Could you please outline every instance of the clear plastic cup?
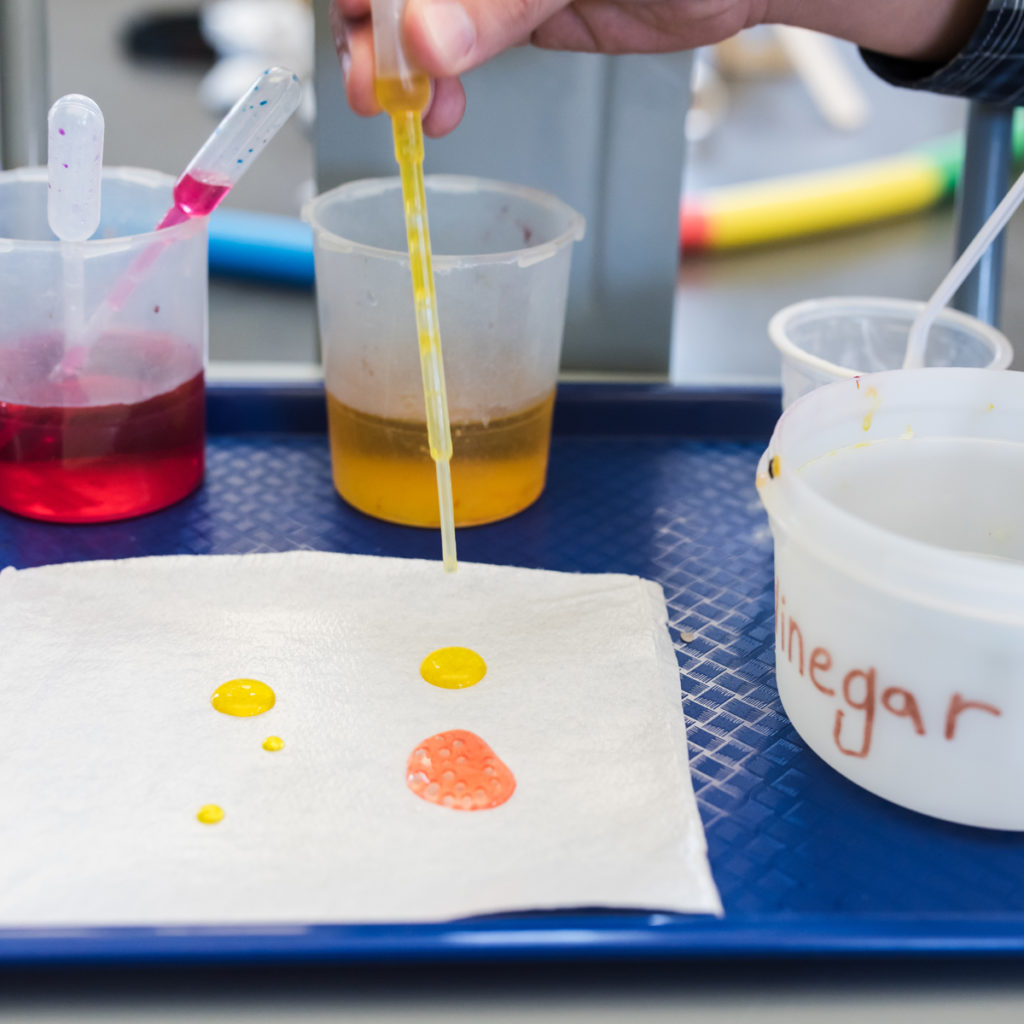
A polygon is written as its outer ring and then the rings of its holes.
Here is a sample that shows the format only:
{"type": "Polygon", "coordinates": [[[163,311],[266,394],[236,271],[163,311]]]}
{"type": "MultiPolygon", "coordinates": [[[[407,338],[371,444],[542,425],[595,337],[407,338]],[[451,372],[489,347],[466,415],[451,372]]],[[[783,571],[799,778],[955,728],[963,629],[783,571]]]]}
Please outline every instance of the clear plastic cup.
{"type": "Polygon", "coordinates": [[[822,759],[852,781],[893,802],[942,819],[977,826],[1024,831],[1024,580],[1024,531],[1020,527],[1024,496],[1024,373],[959,368],[887,371],[829,385],[802,396],[782,414],[757,471],[758,492],[768,514],[774,542],[776,674],[781,701],[796,730],[822,759]]]}
{"type": "MultiPolygon", "coordinates": [[[[526,508],[540,496],[545,483],[555,389],[564,326],[572,242],[583,237],[584,218],[559,199],[533,189],[470,177],[426,176],[426,189],[441,339],[453,441],[451,467],[456,525],[463,526],[500,520],[526,508]]],[[[336,489],[344,500],[370,516],[410,525],[436,527],[439,522],[435,471],[428,451],[423,392],[400,182],[391,178],[351,182],[315,198],[303,210],[314,231],[317,299],[326,380],[332,465],[336,489]]]]}
{"type": "MultiPolygon", "coordinates": [[[[785,307],[772,317],[768,325],[768,335],[782,357],[782,408],[816,387],[862,374],[901,368],[910,327],[925,302],[877,297],[843,296],[808,300],[785,307]]],[[[999,330],[967,314],[948,308],[941,310],[929,333],[924,366],[1006,369],[1014,357],[1010,342],[999,330]]]]}
{"type": "Polygon", "coordinates": [[[0,174],[0,383],[0,507],[35,519],[79,523],[117,520],[157,510],[182,498],[201,484],[204,462],[204,373],[207,349],[207,241],[205,220],[197,219],[156,233],[152,229],[171,204],[172,178],[152,171],[123,168],[103,171],[101,221],[93,239],[78,243],[57,242],[47,224],[47,168],[29,168],[0,174]]]}

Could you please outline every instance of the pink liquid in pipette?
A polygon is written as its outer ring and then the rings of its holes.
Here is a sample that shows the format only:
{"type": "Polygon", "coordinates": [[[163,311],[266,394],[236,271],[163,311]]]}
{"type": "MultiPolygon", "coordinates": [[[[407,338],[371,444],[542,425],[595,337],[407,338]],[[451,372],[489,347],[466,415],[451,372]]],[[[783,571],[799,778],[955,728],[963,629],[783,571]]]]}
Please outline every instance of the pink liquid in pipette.
{"type": "MultiPolygon", "coordinates": [[[[191,218],[205,216],[212,212],[231,188],[231,183],[222,181],[206,181],[186,172],[177,182],[172,192],[174,203],[156,227],[156,231],[180,224],[191,218]]],[[[111,290],[106,301],[106,306],[114,312],[120,311],[142,276],[152,265],[163,251],[163,245],[156,243],[143,251],[111,290]]]]}
{"type": "Polygon", "coordinates": [[[206,216],[214,210],[231,188],[231,182],[215,181],[205,181],[186,172],[177,182],[173,191],[174,205],[157,226],[157,230],[181,223],[192,217],[206,216]]]}

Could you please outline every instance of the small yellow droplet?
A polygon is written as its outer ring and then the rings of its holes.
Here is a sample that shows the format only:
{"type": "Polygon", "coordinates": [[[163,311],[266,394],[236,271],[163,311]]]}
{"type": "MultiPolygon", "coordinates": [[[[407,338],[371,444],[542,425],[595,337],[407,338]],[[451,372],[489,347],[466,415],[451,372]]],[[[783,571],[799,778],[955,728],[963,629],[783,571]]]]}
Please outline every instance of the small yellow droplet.
{"type": "Polygon", "coordinates": [[[221,821],[224,816],[224,811],[220,806],[213,804],[209,804],[201,807],[196,817],[202,824],[215,824],[221,821]]]}
{"type": "Polygon", "coordinates": [[[263,749],[273,752],[283,749],[285,745],[282,738],[275,736],[269,736],[264,741],[262,745],[263,749]]]}
{"type": "Polygon", "coordinates": [[[446,647],[434,651],[421,662],[420,671],[424,680],[438,687],[454,689],[469,687],[479,682],[486,673],[487,667],[482,657],[473,650],[462,647],[446,647]]]}
{"type": "Polygon", "coordinates": [[[241,717],[249,717],[263,713],[274,706],[276,698],[273,690],[266,684],[258,680],[239,678],[224,683],[212,694],[211,703],[215,709],[225,714],[241,717]]]}

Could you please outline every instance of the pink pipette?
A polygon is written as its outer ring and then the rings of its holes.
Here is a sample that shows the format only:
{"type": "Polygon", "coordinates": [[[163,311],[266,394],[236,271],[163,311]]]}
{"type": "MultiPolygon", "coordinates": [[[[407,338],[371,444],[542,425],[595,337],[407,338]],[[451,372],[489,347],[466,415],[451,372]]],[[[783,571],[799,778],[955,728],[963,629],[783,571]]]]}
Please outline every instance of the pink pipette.
{"type": "MultiPolygon", "coordinates": [[[[156,226],[157,230],[179,224],[189,219],[209,215],[224,198],[295,110],[300,102],[302,89],[300,81],[294,73],[282,67],[271,67],[264,71],[225,116],[190,162],[175,184],[173,191],[174,204],[156,226]]],[[[167,243],[156,242],[146,248],[120,278],[90,320],[88,334],[94,338],[108,317],[122,308],[143,274],[155,263],[167,243]]]]}
{"type": "Polygon", "coordinates": [[[157,225],[158,229],[180,223],[192,217],[205,216],[212,212],[296,109],[301,99],[301,85],[296,75],[280,66],[265,70],[231,109],[194,157],[179,178],[173,190],[174,205],[157,225]]]}

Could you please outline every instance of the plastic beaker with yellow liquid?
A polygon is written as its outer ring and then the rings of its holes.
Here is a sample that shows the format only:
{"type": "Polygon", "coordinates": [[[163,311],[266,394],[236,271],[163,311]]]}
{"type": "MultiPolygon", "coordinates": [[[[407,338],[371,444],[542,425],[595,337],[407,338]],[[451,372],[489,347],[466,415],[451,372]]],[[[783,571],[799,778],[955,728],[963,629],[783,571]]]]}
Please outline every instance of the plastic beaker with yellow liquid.
{"type": "MultiPolygon", "coordinates": [[[[455,524],[465,526],[503,519],[529,506],[543,491],[549,450],[551,418],[565,317],[572,242],[583,236],[583,218],[562,201],[540,191],[472,177],[425,176],[453,447],[451,465],[455,524]]],[[[437,527],[439,523],[435,476],[429,449],[403,218],[400,181],[392,178],[349,182],[310,201],[303,213],[313,226],[320,330],[326,379],[333,476],[339,494],[353,506],[375,517],[409,525],[437,527]]]]}
{"type": "Polygon", "coordinates": [[[327,388],[334,484],[345,501],[373,516],[409,525],[441,527],[446,568],[454,568],[454,525],[471,525],[506,518],[531,504],[543,491],[568,286],[571,242],[583,236],[584,218],[560,201],[539,191],[473,178],[423,176],[422,114],[430,97],[430,82],[405,60],[400,26],[406,0],[374,0],[373,18],[377,99],[391,119],[400,178],[348,183],[311,201],[303,212],[314,228],[318,303],[327,388]]]}

